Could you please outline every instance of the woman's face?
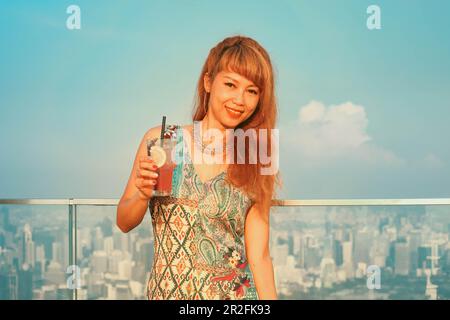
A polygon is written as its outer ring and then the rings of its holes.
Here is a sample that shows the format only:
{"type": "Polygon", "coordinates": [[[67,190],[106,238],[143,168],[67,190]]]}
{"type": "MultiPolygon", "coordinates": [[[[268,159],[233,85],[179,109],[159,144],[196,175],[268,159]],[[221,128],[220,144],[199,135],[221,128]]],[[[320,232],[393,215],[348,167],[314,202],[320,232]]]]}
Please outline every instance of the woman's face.
{"type": "Polygon", "coordinates": [[[210,78],[206,74],[204,80],[205,90],[210,93],[208,116],[213,118],[224,128],[234,128],[251,116],[256,108],[260,97],[260,89],[251,81],[237,73],[226,71],[220,71],[211,83],[210,78]]]}

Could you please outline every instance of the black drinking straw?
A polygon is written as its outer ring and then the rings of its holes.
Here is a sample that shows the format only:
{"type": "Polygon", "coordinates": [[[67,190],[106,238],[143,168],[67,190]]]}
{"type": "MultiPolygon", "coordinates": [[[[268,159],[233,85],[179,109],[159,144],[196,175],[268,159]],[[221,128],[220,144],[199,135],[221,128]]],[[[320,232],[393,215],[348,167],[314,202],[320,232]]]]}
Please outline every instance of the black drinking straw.
{"type": "Polygon", "coordinates": [[[163,142],[165,129],[166,120],[166,116],[163,116],[162,123],[161,131],[160,144],[161,148],[163,146],[163,142]]]}
{"type": "Polygon", "coordinates": [[[147,154],[150,158],[151,154],[151,150],[150,152],[152,145],[151,140],[147,140],[147,154]]]}

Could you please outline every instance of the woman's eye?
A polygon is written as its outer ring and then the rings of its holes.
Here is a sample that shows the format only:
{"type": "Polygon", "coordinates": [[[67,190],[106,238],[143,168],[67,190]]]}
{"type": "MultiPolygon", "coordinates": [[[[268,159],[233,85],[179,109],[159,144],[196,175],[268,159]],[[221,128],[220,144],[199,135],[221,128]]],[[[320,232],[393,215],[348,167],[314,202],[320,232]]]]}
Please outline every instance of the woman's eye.
{"type": "Polygon", "coordinates": [[[224,84],[228,86],[230,87],[233,87],[235,85],[232,83],[227,82],[227,83],[224,84]]]}
{"type": "Polygon", "coordinates": [[[253,90],[249,90],[249,92],[255,95],[259,94],[258,93],[257,91],[253,90]]]}

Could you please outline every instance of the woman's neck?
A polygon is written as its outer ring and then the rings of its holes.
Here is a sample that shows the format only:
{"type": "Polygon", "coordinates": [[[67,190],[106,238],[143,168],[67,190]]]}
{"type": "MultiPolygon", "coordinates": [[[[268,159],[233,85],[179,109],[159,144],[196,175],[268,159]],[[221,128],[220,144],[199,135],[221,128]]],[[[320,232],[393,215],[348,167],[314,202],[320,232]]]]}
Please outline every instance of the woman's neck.
{"type": "Polygon", "coordinates": [[[195,143],[195,145],[199,147],[202,152],[207,149],[209,150],[219,148],[215,152],[215,154],[223,154],[227,148],[228,139],[233,136],[233,131],[229,129],[225,128],[219,123],[207,115],[200,121],[195,121],[193,128],[193,136],[195,143]],[[207,131],[211,129],[215,130],[212,132],[207,131]],[[222,144],[220,141],[222,137],[222,144]]]}
{"type": "Polygon", "coordinates": [[[226,134],[229,133],[226,128],[221,125],[218,121],[207,115],[201,121],[201,126],[196,127],[201,129],[201,136],[202,134],[201,141],[204,143],[208,143],[212,141],[213,140],[212,135],[216,136],[217,130],[219,130],[220,131],[223,138],[223,145],[226,141],[226,134]],[[214,129],[215,132],[209,132],[209,137],[205,135],[210,129],[214,129]]]}
{"type": "Polygon", "coordinates": [[[226,132],[226,128],[224,128],[218,121],[213,118],[208,116],[208,114],[203,118],[202,123],[202,132],[205,132],[210,129],[217,129],[221,131],[224,136],[226,132]]]}

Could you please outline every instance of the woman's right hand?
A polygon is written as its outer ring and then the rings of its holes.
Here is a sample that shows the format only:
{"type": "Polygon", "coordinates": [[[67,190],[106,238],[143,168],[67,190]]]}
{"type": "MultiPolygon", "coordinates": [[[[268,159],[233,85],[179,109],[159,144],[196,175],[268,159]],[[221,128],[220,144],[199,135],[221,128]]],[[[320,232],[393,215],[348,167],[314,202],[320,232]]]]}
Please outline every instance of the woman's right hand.
{"type": "Polygon", "coordinates": [[[149,157],[141,157],[139,161],[139,165],[136,172],[136,177],[135,184],[138,190],[138,194],[140,199],[148,201],[152,196],[154,192],[154,188],[157,182],[158,175],[156,171],[158,168],[154,163],[154,161],[149,157]]]}

